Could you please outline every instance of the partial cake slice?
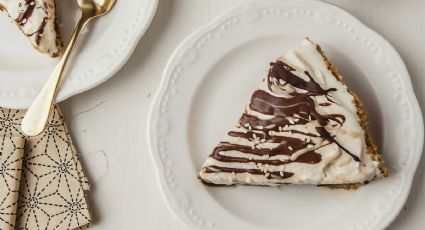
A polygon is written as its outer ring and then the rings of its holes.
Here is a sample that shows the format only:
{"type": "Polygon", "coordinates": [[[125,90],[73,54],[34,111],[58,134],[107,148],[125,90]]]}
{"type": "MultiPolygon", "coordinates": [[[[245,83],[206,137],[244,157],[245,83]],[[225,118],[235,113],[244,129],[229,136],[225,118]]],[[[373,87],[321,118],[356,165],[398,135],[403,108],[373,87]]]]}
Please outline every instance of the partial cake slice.
{"type": "Polygon", "coordinates": [[[388,175],[388,171],[383,165],[383,161],[367,130],[367,116],[358,97],[342,82],[342,77],[330,63],[319,46],[306,38],[300,46],[290,51],[271,64],[267,77],[252,95],[251,99],[238,123],[216,147],[205,162],[199,174],[200,180],[210,185],[232,185],[237,184],[260,185],[298,184],[328,185],[333,187],[354,188],[375,179],[388,175]]]}
{"type": "Polygon", "coordinates": [[[57,32],[55,9],[55,0],[0,0],[0,10],[3,10],[7,12],[10,18],[12,18],[20,29],[30,41],[33,47],[39,51],[47,54],[53,57],[57,56],[61,53],[62,43],[60,37],[57,32]]]}

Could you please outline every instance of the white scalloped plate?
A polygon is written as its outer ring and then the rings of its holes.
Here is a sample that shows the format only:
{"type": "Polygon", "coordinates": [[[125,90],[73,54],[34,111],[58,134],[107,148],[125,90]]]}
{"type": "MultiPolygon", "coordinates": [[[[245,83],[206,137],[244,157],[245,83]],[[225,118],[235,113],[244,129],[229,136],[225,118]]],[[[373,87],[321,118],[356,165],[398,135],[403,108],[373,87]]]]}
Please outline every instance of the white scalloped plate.
{"type": "Polygon", "coordinates": [[[261,1],[244,5],[226,13],[213,22],[192,34],[179,46],[170,59],[164,73],[160,89],[152,106],[149,124],[149,143],[156,166],[161,190],[166,202],[178,217],[194,229],[271,229],[357,230],[364,229],[384,229],[396,217],[406,200],[412,183],[412,179],[421,155],[423,143],[423,130],[422,115],[418,106],[405,65],[395,50],[386,40],[344,11],[332,5],[317,1],[299,0],[278,1],[261,1]],[[313,186],[284,186],[280,188],[247,186],[233,187],[206,187],[197,180],[197,173],[206,157],[226,132],[237,120],[252,92],[266,72],[268,64],[291,47],[299,44],[306,35],[321,44],[333,63],[339,68],[348,83],[361,97],[370,116],[371,131],[391,171],[389,178],[373,182],[355,191],[331,190],[313,186]]]}
{"type": "MultiPolygon", "coordinates": [[[[64,100],[74,95],[95,87],[108,79],[121,68],[130,56],[141,37],[147,29],[156,11],[158,0],[118,0],[112,11],[107,15],[97,20],[88,26],[89,33],[85,33],[79,43],[79,49],[74,59],[66,80],[58,96],[58,101],[64,100]]],[[[4,13],[0,12],[0,41],[2,45],[0,53],[0,106],[11,108],[28,108],[49,76],[58,60],[57,58],[53,59],[32,49],[30,44],[10,19],[4,13]]],[[[79,11],[76,5],[76,1],[56,1],[58,4],[59,14],[63,25],[61,29],[64,38],[68,38],[78,18],[79,11]]]]}

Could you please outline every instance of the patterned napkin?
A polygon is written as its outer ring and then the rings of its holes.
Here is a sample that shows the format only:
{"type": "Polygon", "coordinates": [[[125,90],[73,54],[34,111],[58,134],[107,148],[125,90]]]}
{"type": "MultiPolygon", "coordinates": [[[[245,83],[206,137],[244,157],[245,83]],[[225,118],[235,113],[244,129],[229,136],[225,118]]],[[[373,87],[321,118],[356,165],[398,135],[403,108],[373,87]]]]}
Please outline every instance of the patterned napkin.
{"type": "MultiPolygon", "coordinates": [[[[51,230],[73,229],[88,225],[91,221],[85,194],[90,188],[88,181],[84,174],[79,160],[63,118],[57,106],[55,106],[48,123],[47,127],[43,133],[35,137],[28,137],[23,134],[20,127],[25,111],[0,108],[0,137],[8,137],[21,138],[25,140],[25,152],[23,157],[21,156],[18,161],[22,161],[22,169],[20,181],[18,204],[15,211],[16,215],[15,229],[22,229],[29,230],[36,229],[51,230]]],[[[0,229],[6,228],[2,226],[0,220],[0,229]]],[[[0,200],[4,198],[0,192],[0,194],[0,200]]],[[[18,172],[18,166],[15,171],[18,172]]],[[[19,181],[19,177],[15,178],[19,181]]],[[[1,186],[0,190],[4,190],[1,186]]],[[[12,209],[9,213],[13,213],[12,209]]]]}
{"type": "Polygon", "coordinates": [[[18,201],[19,191],[19,183],[21,175],[22,163],[24,148],[25,140],[21,137],[7,137],[3,136],[0,141],[0,230],[6,230],[13,229],[15,223],[16,215],[16,210],[18,201]]]}

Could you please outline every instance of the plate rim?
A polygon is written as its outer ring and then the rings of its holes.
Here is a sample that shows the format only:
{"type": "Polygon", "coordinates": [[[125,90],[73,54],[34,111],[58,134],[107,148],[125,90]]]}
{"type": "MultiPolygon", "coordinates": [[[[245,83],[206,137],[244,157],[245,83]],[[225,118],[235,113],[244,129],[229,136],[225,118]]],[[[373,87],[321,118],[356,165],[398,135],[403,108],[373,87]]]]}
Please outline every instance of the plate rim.
{"type": "Polygon", "coordinates": [[[275,4],[281,6],[290,5],[295,2],[300,6],[313,3],[329,8],[340,13],[343,17],[348,19],[361,28],[371,37],[377,38],[383,47],[388,48],[386,52],[391,54],[398,62],[401,73],[399,78],[403,81],[406,100],[412,108],[414,117],[414,121],[417,127],[417,136],[413,154],[410,160],[410,164],[403,177],[406,188],[400,191],[400,195],[398,200],[394,202],[393,208],[385,216],[381,216],[379,221],[372,227],[379,228],[386,228],[392,223],[400,212],[409,195],[411,190],[415,172],[419,164],[419,160],[422,154],[424,142],[424,131],[423,116],[416,96],[414,92],[412,82],[406,66],[400,55],[396,50],[383,36],[343,9],[333,4],[325,2],[312,0],[300,0],[296,1],[292,0],[278,1],[274,0],[267,2],[259,0],[252,0],[247,2],[234,6],[220,14],[208,23],[202,26],[188,35],[176,48],[168,60],[163,72],[160,83],[150,107],[147,122],[147,132],[148,148],[156,170],[156,174],[161,194],[167,206],[178,219],[187,226],[197,229],[203,229],[188,218],[180,209],[174,200],[168,194],[163,163],[156,148],[155,135],[155,130],[157,123],[155,119],[159,117],[159,109],[161,100],[164,96],[170,80],[173,67],[177,66],[178,61],[182,58],[181,55],[190,48],[190,44],[199,39],[207,32],[224,22],[226,18],[231,16],[238,12],[242,7],[258,5],[261,6],[271,6],[275,4]]]}
{"type": "MultiPolygon", "coordinates": [[[[122,46],[120,54],[113,57],[111,65],[109,65],[101,70],[99,74],[103,76],[93,81],[86,81],[87,83],[77,87],[70,87],[70,89],[60,90],[56,99],[56,104],[69,98],[94,88],[105,82],[112,77],[128,62],[140,40],[145,34],[152,22],[158,8],[159,0],[147,0],[148,4],[140,6],[140,11],[135,13],[136,17],[139,14],[144,15],[138,24],[133,29],[128,31],[125,44],[122,46]],[[142,8],[146,6],[150,8],[142,8]]],[[[16,109],[27,109],[29,106],[25,99],[19,99],[19,96],[9,98],[6,96],[0,95],[0,106],[2,107],[16,109]]],[[[118,40],[123,40],[121,36],[118,40]]],[[[90,79],[89,77],[84,79],[90,79]]]]}

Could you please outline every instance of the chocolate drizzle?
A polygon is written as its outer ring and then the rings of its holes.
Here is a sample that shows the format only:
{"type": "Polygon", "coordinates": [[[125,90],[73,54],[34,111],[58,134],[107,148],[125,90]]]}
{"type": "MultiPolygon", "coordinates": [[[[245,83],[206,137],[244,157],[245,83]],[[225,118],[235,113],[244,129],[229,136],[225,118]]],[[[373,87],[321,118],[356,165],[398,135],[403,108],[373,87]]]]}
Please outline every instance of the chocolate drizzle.
{"type": "Polygon", "coordinates": [[[285,179],[291,177],[294,173],[288,172],[264,172],[258,165],[264,164],[277,166],[292,163],[316,164],[322,161],[321,156],[316,150],[326,145],[334,143],[351,156],[356,161],[360,161],[359,157],[353,154],[339,143],[335,139],[325,128],[328,124],[333,127],[342,126],[346,118],[341,114],[321,114],[316,110],[316,106],[330,106],[335,103],[329,93],[337,90],[335,88],[323,89],[311,76],[306,70],[303,74],[306,76],[300,77],[294,74],[295,69],[284,62],[279,61],[270,64],[267,82],[269,91],[273,93],[276,86],[284,91],[287,84],[299,90],[287,93],[288,97],[279,97],[263,90],[258,90],[253,93],[246,112],[240,117],[239,124],[242,130],[228,132],[229,136],[247,140],[252,146],[222,142],[216,147],[210,157],[221,162],[248,163],[254,163],[258,168],[232,168],[213,165],[205,167],[203,172],[210,173],[224,172],[229,173],[237,173],[264,174],[268,179],[275,178],[281,178],[285,179]],[[304,125],[316,121],[319,126],[315,128],[315,132],[310,133],[292,129],[293,125],[304,125]],[[320,97],[321,95],[328,101],[316,104],[312,97],[320,97]],[[320,138],[323,143],[317,147],[311,138],[320,138]],[[306,138],[291,137],[283,133],[299,134],[306,138]],[[247,156],[230,156],[231,151],[247,156]],[[254,115],[250,111],[264,115],[265,118],[254,115]],[[296,152],[298,157],[291,157],[296,152]],[[274,156],[288,156],[278,158],[274,156]]]}
{"type": "Polygon", "coordinates": [[[15,21],[21,26],[25,25],[28,20],[32,15],[35,8],[35,2],[31,0],[30,1],[26,1],[25,6],[26,4],[27,8],[24,12],[20,13],[20,14],[16,20],[15,21]],[[32,1],[32,5],[31,3],[32,1]]]}
{"type": "Polygon", "coordinates": [[[36,37],[35,41],[38,46],[40,44],[40,40],[47,22],[47,18],[44,18],[38,30],[39,31],[37,31],[31,35],[31,36],[35,34],[35,33],[37,34],[36,37]]]}
{"type": "MultiPolygon", "coordinates": [[[[33,14],[33,13],[36,8],[38,9],[42,9],[46,14],[47,15],[47,9],[43,7],[46,7],[44,6],[37,6],[34,0],[27,0],[25,4],[27,8],[26,9],[26,10],[20,13],[18,17],[15,20],[18,25],[22,27],[27,23],[33,14]]],[[[43,20],[42,21],[39,26],[34,32],[27,34],[26,35],[30,37],[35,35],[35,44],[39,45],[40,43],[41,38],[45,28],[48,20],[47,16],[41,19],[43,20]]]]}
{"type": "MultiPolygon", "coordinates": [[[[222,172],[233,173],[248,173],[256,175],[262,175],[266,174],[262,171],[258,169],[243,169],[231,168],[216,166],[210,166],[206,168],[205,167],[205,172],[210,173],[222,172]]],[[[293,173],[287,172],[281,172],[283,173],[277,172],[269,172],[269,175],[267,175],[268,179],[274,178],[285,179],[290,177],[294,174],[293,173]]]]}
{"type": "MultiPolygon", "coordinates": [[[[309,81],[306,81],[291,72],[296,70],[280,60],[279,61],[275,63],[270,63],[271,68],[270,68],[268,76],[269,80],[274,79],[283,80],[286,84],[290,84],[295,87],[304,90],[308,92],[308,95],[326,95],[332,91],[336,91],[335,87],[326,90],[322,89],[320,85],[316,82],[314,80],[311,76],[306,70],[304,73],[309,79],[309,81]]],[[[269,81],[269,90],[271,85],[269,81]]]]}
{"type": "MultiPolygon", "coordinates": [[[[288,98],[276,97],[266,92],[261,90],[256,90],[251,98],[251,102],[249,105],[250,109],[268,115],[272,115],[276,117],[282,119],[278,119],[280,125],[307,124],[311,119],[318,120],[319,124],[324,126],[331,120],[332,120],[342,125],[345,121],[345,117],[339,114],[329,115],[322,115],[318,113],[315,109],[315,104],[308,94],[294,93],[289,94],[293,97],[288,98]],[[291,120],[286,119],[289,117],[295,117],[302,118],[297,121],[294,120],[293,123],[290,123],[291,120]]],[[[273,122],[277,121],[272,119],[273,122]]]]}
{"type": "Polygon", "coordinates": [[[303,154],[311,156],[311,157],[304,158],[300,161],[296,160],[275,160],[265,159],[267,160],[259,159],[255,159],[232,157],[225,156],[219,153],[221,152],[228,151],[237,151],[258,156],[263,156],[267,155],[270,157],[282,155],[291,156],[295,152],[302,149],[306,148],[308,144],[295,138],[292,138],[282,142],[276,148],[268,149],[261,149],[253,148],[249,146],[233,144],[226,142],[221,142],[220,145],[215,148],[211,156],[215,159],[220,161],[227,162],[249,163],[249,162],[265,164],[276,165],[286,164],[291,162],[308,163],[314,162],[315,163],[319,163],[320,159],[317,161],[318,158],[313,151],[309,151],[303,154]],[[289,143],[295,144],[292,150],[288,148],[289,143]]]}
{"type": "Polygon", "coordinates": [[[322,138],[332,143],[338,144],[337,145],[351,156],[356,161],[361,162],[360,158],[353,154],[336,141],[334,137],[331,136],[327,130],[323,127],[316,127],[316,131],[319,133],[322,138]]]}

